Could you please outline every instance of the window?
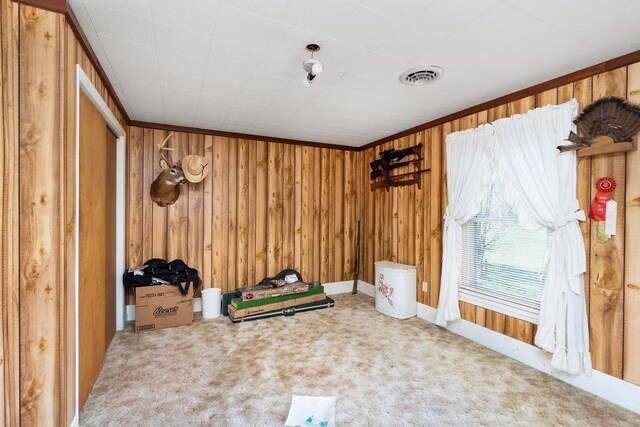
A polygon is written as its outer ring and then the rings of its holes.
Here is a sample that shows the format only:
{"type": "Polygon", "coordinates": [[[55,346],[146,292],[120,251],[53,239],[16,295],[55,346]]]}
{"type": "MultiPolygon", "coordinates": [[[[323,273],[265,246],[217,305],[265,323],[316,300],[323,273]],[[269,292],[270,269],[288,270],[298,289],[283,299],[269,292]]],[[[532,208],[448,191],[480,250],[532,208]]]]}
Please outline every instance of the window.
{"type": "Polygon", "coordinates": [[[550,234],[547,229],[531,230],[519,226],[515,214],[504,198],[504,188],[493,173],[486,196],[482,203],[480,213],[462,226],[462,266],[459,299],[485,308],[525,320],[537,323],[542,292],[546,275],[545,260],[550,234]]]}

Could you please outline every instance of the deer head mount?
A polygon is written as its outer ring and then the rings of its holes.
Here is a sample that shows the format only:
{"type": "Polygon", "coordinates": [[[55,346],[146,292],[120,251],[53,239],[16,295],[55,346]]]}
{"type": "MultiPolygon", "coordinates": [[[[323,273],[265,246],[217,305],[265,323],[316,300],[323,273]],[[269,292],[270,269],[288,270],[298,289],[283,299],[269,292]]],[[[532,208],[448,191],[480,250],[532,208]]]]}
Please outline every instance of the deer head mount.
{"type": "Polygon", "coordinates": [[[172,136],[171,132],[158,146],[158,152],[161,158],[159,162],[162,171],[151,185],[150,192],[151,198],[158,206],[163,207],[174,204],[180,196],[180,185],[184,184],[186,180],[183,170],[179,163],[173,163],[164,155],[163,151],[171,151],[175,149],[171,148],[166,148],[165,145],[172,136]]]}

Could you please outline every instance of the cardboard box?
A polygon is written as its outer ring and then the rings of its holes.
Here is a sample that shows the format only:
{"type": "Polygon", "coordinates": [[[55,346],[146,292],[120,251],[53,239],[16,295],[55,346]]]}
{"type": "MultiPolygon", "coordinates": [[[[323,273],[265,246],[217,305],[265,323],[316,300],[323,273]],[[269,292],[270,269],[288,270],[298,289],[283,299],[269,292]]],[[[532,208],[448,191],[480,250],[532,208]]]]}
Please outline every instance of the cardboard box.
{"type": "Polygon", "coordinates": [[[139,332],[166,328],[176,326],[189,324],[193,322],[193,288],[191,285],[187,295],[182,295],[178,286],[168,285],[155,285],[157,286],[137,287],[136,294],[135,332],[139,332]]]}
{"type": "Polygon", "coordinates": [[[309,290],[309,284],[300,281],[290,284],[285,284],[280,286],[274,285],[273,281],[267,284],[252,286],[253,287],[242,288],[237,290],[241,295],[242,300],[253,300],[269,298],[286,295],[305,293],[309,290]]]}
{"type": "Polygon", "coordinates": [[[327,296],[324,292],[319,294],[311,295],[304,297],[282,301],[280,301],[255,307],[243,309],[238,309],[231,304],[229,305],[228,310],[230,316],[235,319],[243,317],[272,311],[281,310],[285,308],[294,307],[298,305],[325,300],[327,296]]]}

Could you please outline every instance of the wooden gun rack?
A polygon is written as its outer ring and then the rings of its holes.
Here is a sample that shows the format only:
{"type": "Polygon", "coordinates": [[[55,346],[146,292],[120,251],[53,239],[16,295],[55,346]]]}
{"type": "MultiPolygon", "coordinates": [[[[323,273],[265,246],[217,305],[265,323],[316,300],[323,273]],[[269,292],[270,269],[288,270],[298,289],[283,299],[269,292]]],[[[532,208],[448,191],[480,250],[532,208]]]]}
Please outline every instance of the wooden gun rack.
{"type": "Polygon", "coordinates": [[[389,187],[399,187],[416,184],[420,190],[421,186],[420,174],[430,171],[432,169],[424,169],[406,173],[392,176],[386,175],[384,179],[379,181],[373,182],[370,186],[371,190],[375,190],[379,188],[384,188],[388,191],[389,187]]]}
{"type": "Polygon", "coordinates": [[[414,153],[407,155],[417,157],[410,160],[400,161],[401,159],[394,161],[386,161],[382,159],[378,161],[379,165],[376,169],[371,172],[370,176],[373,182],[369,185],[372,191],[381,188],[385,188],[388,192],[390,187],[401,187],[416,184],[420,190],[421,184],[420,174],[431,171],[428,169],[420,169],[421,163],[425,158],[421,157],[422,151],[422,144],[410,148],[417,148],[414,153]],[[413,166],[416,170],[411,172],[394,175],[392,175],[392,170],[407,166],[413,166]],[[375,180],[379,178],[383,178],[377,181],[375,180]]]}

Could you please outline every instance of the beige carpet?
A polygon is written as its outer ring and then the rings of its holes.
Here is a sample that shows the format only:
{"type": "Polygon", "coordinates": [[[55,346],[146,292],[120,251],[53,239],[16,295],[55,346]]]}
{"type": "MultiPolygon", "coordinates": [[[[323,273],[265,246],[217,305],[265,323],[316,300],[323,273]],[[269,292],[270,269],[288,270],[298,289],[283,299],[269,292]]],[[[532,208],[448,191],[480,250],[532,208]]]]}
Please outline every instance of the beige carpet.
{"type": "Polygon", "coordinates": [[[335,295],[335,308],[232,325],[225,317],[209,321],[197,320],[193,325],[139,334],[128,332],[118,333],[110,347],[105,365],[80,415],[81,426],[281,426],[286,418],[292,394],[337,396],[337,426],[510,425],[639,425],[639,416],[416,318],[402,321],[383,316],[374,310],[372,297],[335,295]]]}

